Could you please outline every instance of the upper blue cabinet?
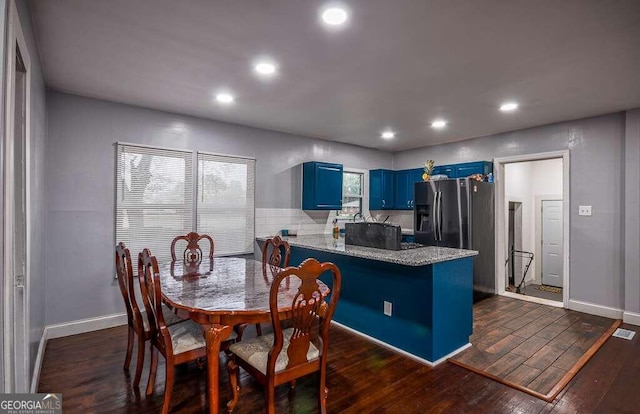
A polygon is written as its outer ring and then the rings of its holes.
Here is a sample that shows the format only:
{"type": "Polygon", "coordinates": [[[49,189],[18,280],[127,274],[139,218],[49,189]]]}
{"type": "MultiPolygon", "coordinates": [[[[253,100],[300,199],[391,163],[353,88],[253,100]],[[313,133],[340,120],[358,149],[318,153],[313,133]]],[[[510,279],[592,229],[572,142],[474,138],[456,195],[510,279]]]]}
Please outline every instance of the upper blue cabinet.
{"type": "Polygon", "coordinates": [[[422,180],[423,168],[419,168],[417,169],[403,170],[395,172],[395,189],[394,208],[398,210],[412,210],[415,203],[414,190],[414,184],[422,180]]]}
{"type": "Polygon", "coordinates": [[[322,162],[305,162],[303,168],[302,210],[338,210],[342,209],[342,194],[343,172],[343,166],[339,164],[326,163],[322,162]]]}
{"type": "Polygon", "coordinates": [[[485,175],[493,171],[493,165],[491,162],[483,161],[474,162],[436,166],[433,171],[433,175],[442,174],[446,175],[450,178],[464,178],[476,174],[480,174],[485,175]]]}
{"type": "Polygon", "coordinates": [[[369,181],[370,179],[369,206],[369,210],[375,210],[394,209],[394,202],[395,174],[393,170],[378,169],[376,170],[370,170],[369,181]]]}
{"type": "Polygon", "coordinates": [[[491,162],[479,161],[480,162],[475,162],[456,164],[456,177],[451,178],[463,178],[467,177],[471,175],[478,174],[485,175],[493,171],[493,165],[491,162]]]}
{"type": "MultiPolygon", "coordinates": [[[[415,204],[414,183],[422,181],[423,168],[412,169],[396,171],[382,169],[370,170],[369,210],[412,210],[415,204]]],[[[465,178],[471,175],[478,174],[485,175],[493,171],[493,163],[485,161],[474,162],[446,165],[442,165],[434,167],[433,175],[440,174],[446,175],[450,178],[465,178]]]]}

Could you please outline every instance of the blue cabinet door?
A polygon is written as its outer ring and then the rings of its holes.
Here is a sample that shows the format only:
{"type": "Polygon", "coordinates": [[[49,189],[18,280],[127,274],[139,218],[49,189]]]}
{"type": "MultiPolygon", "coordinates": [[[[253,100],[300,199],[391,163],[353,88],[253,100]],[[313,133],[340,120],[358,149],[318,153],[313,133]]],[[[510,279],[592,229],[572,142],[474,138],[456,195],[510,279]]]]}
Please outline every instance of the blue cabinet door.
{"type": "Polygon", "coordinates": [[[396,171],[395,176],[395,187],[394,208],[397,210],[412,210],[415,204],[414,187],[414,183],[422,181],[423,168],[415,169],[396,171]]]}
{"type": "Polygon", "coordinates": [[[402,210],[407,210],[411,208],[410,203],[412,192],[409,185],[410,181],[410,170],[403,170],[401,171],[395,171],[395,196],[394,201],[395,209],[402,210]]]}
{"type": "Polygon", "coordinates": [[[442,165],[440,166],[435,166],[433,171],[433,175],[441,175],[439,174],[447,175],[448,178],[457,178],[456,173],[457,169],[456,169],[455,165],[442,165]]]}
{"type": "Polygon", "coordinates": [[[369,176],[369,182],[370,186],[369,193],[369,210],[378,210],[382,209],[382,205],[383,179],[382,170],[371,170],[369,176]]]}
{"type": "Polygon", "coordinates": [[[394,209],[395,181],[395,175],[394,171],[388,170],[383,170],[383,182],[382,205],[382,209],[394,209]]]}
{"type": "Polygon", "coordinates": [[[395,185],[394,180],[394,172],[390,170],[376,169],[378,170],[371,170],[369,176],[369,210],[377,210],[392,209],[394,205],[394,189],[395,185]]]}
{"type": "Polygon", "coordinates": [[[422,176],[424,172],[424,168],[414,169],[410,170],[409,188],[410,202],[410,209],[413,209],[415,206],[415,183],[423,181],[422,176]]]}
{"type": "Polygon", "coordinates": [[[303,210],[340,210],[342,207],[342,194],[343,166],[339,164],[334,164],[318,162],[308,162],[303,164],[303,183],[302,206],[303,210]]]}

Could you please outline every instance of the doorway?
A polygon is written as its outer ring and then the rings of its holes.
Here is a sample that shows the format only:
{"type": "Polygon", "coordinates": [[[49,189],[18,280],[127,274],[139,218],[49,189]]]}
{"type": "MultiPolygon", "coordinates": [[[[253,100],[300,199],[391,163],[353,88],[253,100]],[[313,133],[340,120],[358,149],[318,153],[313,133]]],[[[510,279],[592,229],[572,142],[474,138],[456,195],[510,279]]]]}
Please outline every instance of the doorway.
{"type": "Polygon", "coordinates": [[[496,277],[497,294],[515,297],[520,299],[562,307],[568,307],[568,247],[569,225],[565,219],[568,215],[569,179],[568,151],[497,159],[493,161],[496,175],[496,215],[496,262],[506,264],[497,268],[496,277]]]}
{"type": "Polygon", "coordinates": [[[6,53],[6,69],[4,153],[3,157],[4,173],[4,210],[3,227],[4,231],[3,268],[3,361],[3,387],[5,393],[22,393],[29,392],[30,369],[29,338],[29,207],[29,183],[30,83],[30,60],[20,25],[15,2],[11,0],[9,7],[6,53]]]}

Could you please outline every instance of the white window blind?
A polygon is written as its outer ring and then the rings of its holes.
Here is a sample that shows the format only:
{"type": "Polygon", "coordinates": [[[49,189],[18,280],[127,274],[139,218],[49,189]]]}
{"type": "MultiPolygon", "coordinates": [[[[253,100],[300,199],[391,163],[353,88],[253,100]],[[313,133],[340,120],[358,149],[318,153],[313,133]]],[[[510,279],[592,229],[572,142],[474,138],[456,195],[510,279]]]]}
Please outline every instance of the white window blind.
{"type": "Polygon", "coordinates": [[[197,221],[198,232],[210,234],[215,240],[215,256],[253,253],[254,229],[255,160],[242,158],[208,154],[198,152],[197,221]]]}
{"type": "Polygon", "coordinates": [[[193,230],[193,152],[150,148],[124,144],[117,144],[116,197],[116,241],[125,243],[132,253],[132,260],[137,261],[137,254],[144,248],[149,248],[159,261],[171,260],[170,245],[175,236],[185,234],[193,230]]]}

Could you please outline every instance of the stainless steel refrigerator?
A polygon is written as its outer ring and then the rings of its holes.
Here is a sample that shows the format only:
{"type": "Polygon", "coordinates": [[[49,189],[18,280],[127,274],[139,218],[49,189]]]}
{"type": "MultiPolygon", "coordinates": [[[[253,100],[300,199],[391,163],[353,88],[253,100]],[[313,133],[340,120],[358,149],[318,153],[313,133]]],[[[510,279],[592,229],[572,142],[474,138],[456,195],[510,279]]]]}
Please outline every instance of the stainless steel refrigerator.
{"type": "Polygon", "coordinates": [[[473,258],[474,274],[474,302],[495,294],[495,239],[494,216],[494,184],[467,179],[450,179],[415,183],[414,229],[416,242],[427,245],[476,250],[480,253],[473,258]]]}

